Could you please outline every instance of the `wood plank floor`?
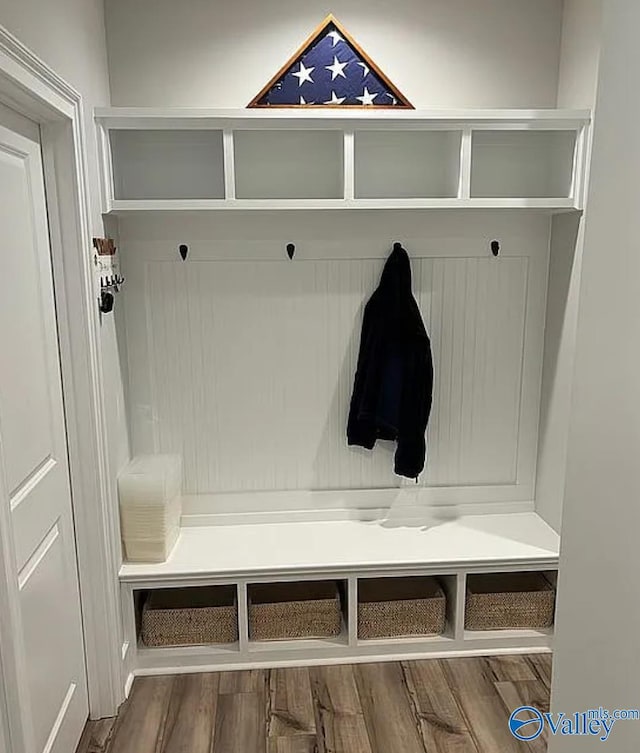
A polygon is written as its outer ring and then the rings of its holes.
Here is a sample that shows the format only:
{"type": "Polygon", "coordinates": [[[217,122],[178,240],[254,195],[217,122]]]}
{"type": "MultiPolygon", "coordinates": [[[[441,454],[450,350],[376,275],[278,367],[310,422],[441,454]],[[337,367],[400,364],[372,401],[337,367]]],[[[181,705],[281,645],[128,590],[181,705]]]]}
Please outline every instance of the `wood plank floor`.
{"type": "Polygon", "coordinates": [[[513,708],[526,703],[548,711],[551,671],[551,655],[536,655],[415,661],[181,675],[136,678],[130,696],[116,719],[88,724],[77,753],[545,753],[546,741],[541,738],[530,744],[517,742],[510,734],[506,723],[513,708]]]}

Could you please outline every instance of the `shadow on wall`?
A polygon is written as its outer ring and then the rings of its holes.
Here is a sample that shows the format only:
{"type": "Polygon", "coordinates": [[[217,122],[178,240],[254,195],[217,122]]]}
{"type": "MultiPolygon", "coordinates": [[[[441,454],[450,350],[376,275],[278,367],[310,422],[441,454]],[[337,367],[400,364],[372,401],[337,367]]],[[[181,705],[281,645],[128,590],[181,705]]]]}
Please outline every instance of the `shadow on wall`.
{"type": "Polygon", "coordinates": [[[546,521],[556,529],[560,530],[564,490],[569,423],[573,375],[573,359],[575,348],[581,264],[581,257],[578,249],[581,215],[577,213],[558,214],[552,221],[551,246],[547,300],[544,361],[539,422],[539,442],[537,490],[536,495],[539,512],[546,521]]]}
{"type": "MultiPolygon", "coordinates": [[[[567,309],[570,304],[569,290],[579,283],[579,278],[574,277],[576,270],[576,247],[581,219],[579,213],[568,213],[554,218],[552,244],[553,252],[550,256],[549,276],[548,313],[553,313],[552,317],[547,316],[547,342],[544,359],[545,369],[550,374],[555,374],[557,370],[565,324],[567,323],[567,309]],[[550,330],[550,322],[556,323],[555,331],[550,330]]],[[[549,400],[543,399],[541,405],[540,426],[542,435],[547,425],[550,408],[549,400]]]]}

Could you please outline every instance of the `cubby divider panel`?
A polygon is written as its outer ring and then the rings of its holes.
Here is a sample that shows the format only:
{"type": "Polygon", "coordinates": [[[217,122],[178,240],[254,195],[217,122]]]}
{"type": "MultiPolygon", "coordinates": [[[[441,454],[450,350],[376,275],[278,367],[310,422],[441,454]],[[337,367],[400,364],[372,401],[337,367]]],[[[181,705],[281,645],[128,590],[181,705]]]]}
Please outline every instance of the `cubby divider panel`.
{"type": "Polygon", "coordinates": [[[119,200],[180,200],[221,199],[225,197],[224,184],[223,135],[221,130],[173,130],[157,129],[149,130],[123,129],[110,131],[114,189],[114,199],[119,200]]]}
{"type": "Polygon", "coordinates": [[[461,131],[424,130],[420,131],[363,131],[355,133],[355,198],[452,198],[457,195],[459,182],[461,131]]]}

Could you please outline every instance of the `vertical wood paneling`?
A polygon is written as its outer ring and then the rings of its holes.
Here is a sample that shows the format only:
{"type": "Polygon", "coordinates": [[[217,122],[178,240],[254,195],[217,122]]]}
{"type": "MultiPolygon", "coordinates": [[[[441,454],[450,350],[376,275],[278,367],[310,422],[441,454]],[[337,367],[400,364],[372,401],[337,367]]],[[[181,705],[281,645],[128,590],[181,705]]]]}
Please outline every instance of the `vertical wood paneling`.
{"type": "Polygon", "coordinates": [[[516,475],[527,292],[527,258],[518,257],[498,259],[444,259],[422,260],[416,276],[416,296],[431,337],[434,360],[434,407],[428,435],[429,459],[426,476],[428,484],[445,485],[515,483],[516,475]]]}
{"type": "MultiPolygon", "coordinates": [[[[281,261],[237,260],[149,261],[144,263],[145,305],[127,307],[127,315],[144,316],[144,325],[128,323],[130,353],[140,349],[141,332],[145,332],[147,357],[130,359],[136,385],[146,384],[152,424],[151,434],[134,428],[134,451],[180,452],[184,458],[185,492],[192,494],[234,490],[376,488],[399,485],[392,471],[393,445],[381,443],[373,453],[346,446],[345,429],[359,342],[363,306],[377,283],[382,263],[379,259],[281,261]]],[[[434,406],[428,436],[428,466],[421,482],[430,485],[492,485],[515,483],[522,396],[527,296],[545,291],[529,291],[528,257],[425,258],[413,260],[414,290],[432,340],[435,368],[434,406]]],[[[146,413],[140,406],[133,405],[132,421],[146,413]]]]}

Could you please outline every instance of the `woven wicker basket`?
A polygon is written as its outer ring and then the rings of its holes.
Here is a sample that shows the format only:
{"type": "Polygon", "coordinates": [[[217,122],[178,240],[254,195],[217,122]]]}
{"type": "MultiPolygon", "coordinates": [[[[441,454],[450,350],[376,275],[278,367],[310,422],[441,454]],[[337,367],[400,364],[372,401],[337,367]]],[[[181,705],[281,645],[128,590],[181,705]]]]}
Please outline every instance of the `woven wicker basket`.
{"type": "Polygon", "coordinates": [[[338,588],[335,582],[310,581],[306,582],[267,584],[256,584],[249,587],[249,620],[250,636],[252,640],[276,640],[296,638],[321,638],[339,635],[341,631],[342,617],[338,588]]]}
{"type": "Polygon", "coordinates": [[[468,576],[465,613],[465,628],[469,630],[482,630],[530,628],[549,628],[553,623],[555,604],[555,589],[542,573],[505,573],[503,574],[481,574],[468,576]]]}
{"type": "Polygon", "coordinates": [[[170,646],[235,642],[238,638],[238,626],[236,600],[236,589],[232,586],[215,587],[163,589],[152,591],[143,607],[141,638],[145,646],[170,646]]]}
{"type": "Polygon", "coordinates": [[[420,577],[416,578],[394,578],[364,579],[359,582],[358,591],[358,638],[363,639],[370,639],[386,637],[441,634],[445,627],[446,598],[437,580],[431,577],[420,577]]]}

